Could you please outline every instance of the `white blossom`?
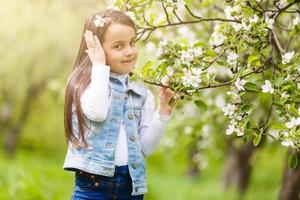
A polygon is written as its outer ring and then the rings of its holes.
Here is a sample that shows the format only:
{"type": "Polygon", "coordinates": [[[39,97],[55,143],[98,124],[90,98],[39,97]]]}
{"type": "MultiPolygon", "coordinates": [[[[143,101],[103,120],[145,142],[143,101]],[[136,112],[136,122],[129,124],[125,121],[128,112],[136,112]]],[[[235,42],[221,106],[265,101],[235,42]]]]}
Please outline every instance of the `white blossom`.
{"type": "Polygon", "coordinates": [[[198,75],[198,76],[202,73],[202,69],[200,68],[194,68],[196,67],[192,68],[191,70],[194,75],[198,75]]]}
{"type": "Polygon", "coordinates": [[[191,51],[193,52],[194,56],[198,57],[202,55],[203,53],[203,52],[202,48],[198,47],[194,48],[192,48],[191,51]]]}
{"type": "Polygon", "coordinates": [[[242,29],[246,31],[250,31],[251,27],[248,25],[247,24],[245,20],[243,18],[242,23],[242,29]]]}
{"type": "Polygon", "coordinates": [[[241,103],[242,102],[241,98],[238,94],[238,90],[234,89],[233,91],[229,91],[228,90],[227,95],[230,95],[232,97],[232,101],[235,103],[241,103]]]}
{"type": "Polygon", "coordinates": [[[300,22],[300,18],[298,13],[297,15],[293,20],[292,24],[293,26],[297,26],[300,22]]]}
{"type": "Polygon", "coordinates": [[[234,84],[235,84],[236,88],[239,90],[237,91],[244,91],[245,90],[243,86],[245,85],[246,81],[244,79],[240,80],[240,78],[237,78],[237,79],[234,84]]]}
{"type": "Polygon", "coordinates": [[[170,66],[168,66],[167,69],[167,74],[168,76],[172,76],[174,72],[173,68],[170,66]]]}
{"type": "Polygon", "coordinates": [[[169,78],[169,77],[170,76],[166,75],[162,77],[161,83],[166,86],[167,84],[168,86],[169,78]]]}
{"type": "Polygon", "coordinates": [[[186,4],[184,0],[177,0],[176,8],[180,11],[185,9],[185,4],[186,4]]]}
{"type": "Polygon", "coordinates": [[[202,49],[203,48],[198,47],[196,48],[190,48],[186,51],[181,51],[180,54],[181,54],[180,59],[183,64],[190,66],[192,61],[197,57],[201,56],[203,54],[202,49]]]}
{"type": "Polygon", "coordinates": [[[231,134],[236,133],[237,136],[243,136],[244,134],[244,128],[239,128],[235,127],[236,123],[230,123],[228,128],[226,130],[226,135],[233,135],[231,134]]]}
{"type": "Polygon", "coordinates": [[[241,23],[238,23],[234,22],[230,24],[232,25],[231,26],[234,28],[235,32],[239,32],[243,27],[241,23]]]}
{"type": "Polygon", "coordinates": [[[265,17],[265,21],[266,23],[268,28],[273,29],[273,25],[275,21],[273,18],[269,18],[268,16],[265,17]]]}
{"type": "Polygon", "coordinates": [[[244,129],[243,128],[241,129],[236,128],[238,129],[235,130],[237,134],[237,136],[243,136],[244,134],[244,129]]]}
{"type": "Polygon", "coordinates": [[[183,85],[188,86],[192,86],[196,88],[199,87],[199,84],[201,81],[200,77],[199,77],[202,72],[203,71],[199,68],[200,69],[194,68],[191,69],[193,70],[189,70],[185,68],[183,70],[184,74],[185,75],[181,77],[183,85]]]}
{"type": "Polygon", "coordinates": [[[242,116],[237,114],[238,113],[235,113],[232,118],[233,119],[239,121],[243,120],[242,119],[242,116]]]}
{"type": "Polygon", "coordinates": [[[289,132],[285,131],[284,130],[283,134],[286,138],[287,137],[289,136],[289,132]]]}
{"type": "Polygon", "coordinates": [[[281,143],[281,145],[288,147],[293,147],[294,145],[293,141],[289,140],[283,140],[281,143]]]}
{"type": "Polygon", "coordinates": [[[226,115],[231,116],[232,116],[237,108],[236,107],[235,105],[231,104],[227,104],[226,107],[225,107],[221,110],[223,111],[225,116],[228,116],[226,115]]]}
{"type": "Polygon", "coordinates": [[[288,98],[290,95],[286,93],[288,92],[284,91],[281,95],[282,98],[288,98]]]}
{"type": "Polygon", "coordinates": [[[106,21],[106,20],[98,15],[96,15],[96,19],[94,21],[95,26],[98,27],[103,27],[106,21]]]}
{"type": "Polygon", "coordinates": [[[158,56],[161,55],[165,54],[166,53],[165,46],[167,45],[166,42],[160,41],[158,49],[158,56]]]}
{"type": "Polygon", "coordinates": [[[236,66],[237,64],[237,58],[240,56],[234,52],[230,52],[227,57],[227,63],[231,66],[236,66]]]}
{"type": "Polygon", "coordinates": [[[214,32],[211,36],[210,40],[210,44],[214,46],[218,46],[224,43],[224,40],[226,40],[226,37],[220,33],[218,33],[214,32]]]}
{"type": "Polygon", "coordinates": [[[253,17],[249,19],[249,22],[252,23],[257,23],[259,21],[259,17],[256,15],[253,16],[253,17]]]}
{"type": "Polygon", "coordinates": [[[230,20],[237,19],[237,16],[235,15],[238,15],[240,11],[240,10],[239,6],[229,7],[231,6],[226,6],[224,10],[225,14],[227,19],[232,19],[230,20]]]}
{"type": "Polygon", "coordinates": [[[291,120],[292,121],[287,122],[286,125],[289,129],[293,129],[292,128],[300,125],[300,117],[296,118],[293,117],[291,120]]]}
{"type": "Polygon", "coordinates": [[[265,80],[265,84],[261,87],[263,93],[268,93],[273,94],[274,90],[274,88],[272,86],[271,82],[269,80],[265,80]]]}
{"type": "Polygon", "coordinates": [[[214,27],[214,31],[211,36],[209,41],[210,45],[217,46],[218,46],[224,43],[225,40],[227,39],[226,36],[223,35],[220,31],[220,27],[221,26],[217,25],[214,27]]]}
{"type": "Polygon", "coordinates": [[[294,55],[294,51],[289,52],[285,53],[282,57],[282,62],[283,64],[287,64],[290,63],[290,62],[294,55]]]}
{"type": "Polygon", "coordinates": [[[188,126],[184,128],[184,132],[186,135],[190,135],[191,134],[193,130],[191,126],[188,126]]]}
{"type": "Polygon", "coordinates": [[[194,59],[194,56],[191,52],[187,51],[181,51],[181,55],[180,59],[182,63],[189,66],[194,59]]]}
{"type": "Polygon", "coordinates": [[[276,2],[276,6],[277,6],[281,8],[285,6],[286,3],[287,5],[287,0],[280,0],[276,2]]]}
{"type": "Polygon", "coordinates": [[[236,130],[234,125],[232,124],[231,123],[226,131],[226,135],[230,135],[234,133],[235,131],[236,130]]]}

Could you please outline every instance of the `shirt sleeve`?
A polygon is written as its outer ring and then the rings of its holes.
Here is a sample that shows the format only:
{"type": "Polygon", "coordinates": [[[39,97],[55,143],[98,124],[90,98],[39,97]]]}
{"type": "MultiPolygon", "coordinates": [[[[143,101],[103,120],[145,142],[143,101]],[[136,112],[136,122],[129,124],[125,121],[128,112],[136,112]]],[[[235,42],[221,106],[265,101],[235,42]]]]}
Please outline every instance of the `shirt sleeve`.
{"type": "Polygon", "coordinates": [[[157,110],[155,112],[155,106],[154,97],[151,91],[149,89],[147,95],[147,96],[141,112],[141,118],[139,132],[140,130],[140,139],[141,141],[143,154],[146,156],[149,155],[155,151],[163,135],[165,127],[168,121],[170,120],[171,116],[165,115],[160,114],[157,110]]]}
{"type": "Polygon", "coordinates": [[[94,65],[96,66],[92,66],[91,78],[91,82],[83,93],[81,97],[81,105],[83,112],[87,118],[88,118],[93,121],[100,122],[104,121],[106,119],[109,107],[110,102],[109,99],[109,81],[110,67],[107,65],[94,65]]]}

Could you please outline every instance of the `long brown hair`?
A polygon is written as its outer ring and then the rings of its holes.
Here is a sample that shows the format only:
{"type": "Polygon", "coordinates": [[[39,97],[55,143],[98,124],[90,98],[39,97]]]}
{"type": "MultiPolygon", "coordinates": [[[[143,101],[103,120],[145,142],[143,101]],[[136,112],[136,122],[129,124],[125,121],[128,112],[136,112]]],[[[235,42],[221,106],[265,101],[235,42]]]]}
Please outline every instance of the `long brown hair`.
{"type": "Polygon", "coordinates": [[[99,38],[101,45],[104,40],[104,35],[107,29],[111,23],[115,23],[120,24],[127,25],[131,27],[136,31],[136,27],[132,19],[123,12],[111,9],[107,9],[99,13],[92,14],[86,19],[81,39],[80,47],[76,59],[73,70],[69,76],[65,92],[64,119],[65,136],[67,141],[72,143],[76,147],[80,147],[83,142],[83,147],[87,147],[87,143],[84,134],[84,128],[89,128],[84,119],[83,111],[82,111],[80,99],[84,91],[90,83],[91,79],[91,68],[92,64],[86,52],[85,51],[87,48],[84,37],[85,30],[90,30],[95,35],[99,38]],[[104,23],[104,26],[97,28],[94,22],[96,16],[103,17],[101,18],[109,19],[108,22],[104,23]],[[79,135],[77,136],[73,133],[73,128],[72,117],[75,112],[77,119],[77,124],[79,135]]]}

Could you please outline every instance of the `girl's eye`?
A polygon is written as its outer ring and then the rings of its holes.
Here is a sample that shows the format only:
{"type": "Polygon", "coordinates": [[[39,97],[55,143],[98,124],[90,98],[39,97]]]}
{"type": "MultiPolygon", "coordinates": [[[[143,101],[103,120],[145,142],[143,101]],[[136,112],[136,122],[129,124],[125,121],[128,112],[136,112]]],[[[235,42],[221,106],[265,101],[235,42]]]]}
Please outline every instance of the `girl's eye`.
{"type": "Polygon", "coordinates": [[[120,44],[118,45],[116,45],[115,48],[119,49],[123,46],[120,44]]]}
{"type": "Polygon", "coordinates": [[[131,45],[135,45],[136,41],[131,41],[131,45]]]}

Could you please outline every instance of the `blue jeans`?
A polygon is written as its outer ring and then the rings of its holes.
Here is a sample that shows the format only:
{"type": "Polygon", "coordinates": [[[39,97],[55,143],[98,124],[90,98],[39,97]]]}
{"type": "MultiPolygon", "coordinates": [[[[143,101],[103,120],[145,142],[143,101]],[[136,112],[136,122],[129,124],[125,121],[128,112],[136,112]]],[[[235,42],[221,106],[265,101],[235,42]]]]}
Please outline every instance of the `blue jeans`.
{"type": "Polygon", "coordinates": [[[128,166],[116,166],[115,174],[114,177],[109,177],[98,175],[91,174],[80,170],[77,170],[75,174],[75,185],[74,190],[72,196],[72,200],[143,200],[143,195],[131,196],[132,188],[132,181],[129,173],[128,166]]]}

